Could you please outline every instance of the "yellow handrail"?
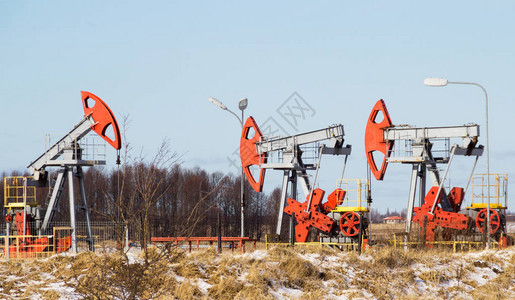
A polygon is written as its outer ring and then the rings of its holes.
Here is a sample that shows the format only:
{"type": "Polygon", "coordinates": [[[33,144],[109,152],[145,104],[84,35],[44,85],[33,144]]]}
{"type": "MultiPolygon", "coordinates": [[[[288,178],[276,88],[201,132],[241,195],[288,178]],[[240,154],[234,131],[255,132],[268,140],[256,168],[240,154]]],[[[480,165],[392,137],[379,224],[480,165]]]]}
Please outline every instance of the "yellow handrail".
{"type": "Polygon", "coordinates": [[[489,189],[490,199],[490,208],[499,209],[507,209],[507,198],[508,178],[507,174],[474,174],[472,178],[472,202],[469,208],[486,208],[488,200],[487,197],[489,189]],[[487,183],[487,177],[490,175],[490,187],[487,183]]]}
{"type": "Polygon", "coordinates": [[[338,179],[337,182],[337,186],[346,191],[346,194],[341,205],[337,206],[333,211],[338,211],[342,212],[349,211],[360,211],[369,212],[368,194],[369,188],[369,183],[367,179],[338,179]]]}
{"type": "Polygon", "coordinates": [[[37,206],[36,195],[36,188],[33,186],[27,186],[26,182],[29,178],[21,176],[12,176],[4,178],[4,207],[9,208],[28,206],[37,206]]]}

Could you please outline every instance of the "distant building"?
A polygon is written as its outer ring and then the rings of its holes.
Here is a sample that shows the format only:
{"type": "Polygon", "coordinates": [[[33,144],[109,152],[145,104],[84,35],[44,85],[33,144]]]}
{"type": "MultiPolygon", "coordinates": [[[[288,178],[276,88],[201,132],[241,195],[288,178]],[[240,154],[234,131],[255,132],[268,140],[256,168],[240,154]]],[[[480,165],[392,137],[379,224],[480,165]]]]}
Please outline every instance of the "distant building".
{"type": "Polygon", "coordinates": [[[383,219],[384,223],[389,224],[393,224],[400,223],[404,222],[404,218],[397,216],[391,216],[383,219]]]}

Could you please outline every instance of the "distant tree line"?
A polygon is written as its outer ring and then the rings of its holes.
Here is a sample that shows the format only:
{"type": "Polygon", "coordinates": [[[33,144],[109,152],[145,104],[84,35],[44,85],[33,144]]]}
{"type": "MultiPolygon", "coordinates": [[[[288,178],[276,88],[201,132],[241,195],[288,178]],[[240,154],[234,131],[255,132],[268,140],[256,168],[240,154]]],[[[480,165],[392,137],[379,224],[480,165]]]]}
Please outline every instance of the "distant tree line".
{"type": "MultiPolygon", "coordinates": [[[[129,230],[132,239],[146,245],[152,236],[216,236],[218,213],[221,217],[222,236],[239,236],[241,231],[240,176],[218,172],[208,172],[198,167],[192,168],[185,168],[181,166],[180,156],[170,150],[169,142],[165,139],[154,157],[147,159],[143,154],[131,159],[130,145],[126,145],[122,164],[116,168],[96,167],[86,168],[84,174],[86,197],[93,222],[104,221],[116,222],[129,230]]],[[[280,190],[277,188],[269,194],[256,192],[245,181],[245,235],[251,238],[262,239],[266,233],[274,233],[279,209],[280,190]]],[[[68,192],[64,191],[55,216],[55,220],[67,222],[69,218],[68,192]]],[[[49,173],[48,186],[37,188],[37,203],[42,207],[48,207],[49,188],[56,174],[49,173]]],[[[405,218],[406,211],[397,212],[388,209],[384,214],[373,208],[368,215],[372,223],[381,223],[385,217],[396,215],[405,218]]],[[[1,173],[0,190],[1,201],[4,202],[4,177],[11,176],[29,175],[18,172],[5,173],[1,173]]],[[[287,232],[289,218],[285,216],[283,223],[283,232],[287,232]]],[[[77,213],[77,221],[84,221],[84,214],[77,213]]],[[[2,215],[6,214],[2,204],[2,215]]]]}
{"type": "MultiPolygon", "coordinates": [[[[240,236],[241,230],[240,176],[218,172],[210,173],[198,167],[192,168],[182,167],[176,153],[169,151],[168,143],[164,142],[155,157],[149,160],[144,157],[132,159],[127,154],[124,163],[112,169],[104,167],[89,167],[84,170],[85,189],[92,222],[105,221],[112,221],[129,226],[132,239],[146,244],[151,236],[216,236],[218,215],[221,214],[221,227],[223,236],[240,236]]],[[[274,231],[279,207],[279,190],[275,191],[270,194],[256,192],[245,182],[245,236],[258,239],[274,231]]],[[[68,187],[66,185],[54,219],[63,222],[69,221],[68,187]]],[[[37,188],[37,204],[45,208],[48,204],[49,186],[37,188]]],[[[1,191],[0,196],[3,203],[4,191],[4,177],[26,175],[17,171],[7,175],[4,171],[0,185],[1,191]]],[[[77,222],[85,221],[83,214],[77,212],[77,222]]],[[[56,174],[50,173],[48,181],[51,185],[56,174]]],[[[78,186],[75,191],[79,191],[78,186]]]]}

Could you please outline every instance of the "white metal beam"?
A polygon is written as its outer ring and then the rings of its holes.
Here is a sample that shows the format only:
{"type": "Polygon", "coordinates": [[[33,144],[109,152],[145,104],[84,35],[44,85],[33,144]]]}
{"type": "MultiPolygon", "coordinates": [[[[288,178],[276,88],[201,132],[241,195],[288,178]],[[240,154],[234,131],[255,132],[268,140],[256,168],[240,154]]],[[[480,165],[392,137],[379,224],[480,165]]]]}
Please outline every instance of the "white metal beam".
{"type": "Polygon", "coordinates": [[[296,146],[327,140],[331,140],[331,144],[326,146],[333,148],[338,148],[342,146],[344,133],[343,125],[334,125],[323,129],[291,136],[269,139],[265,139],[256,143],[257,150],[258,154],[281,150],[290,149],[294,146],[296,146]]]}
{"type": "Polygon", "coordinates": [[[479,125],[475,124],[470,125],[441,127],[422,127],[420,128],[408,126],[404,127],[394,127],[386,128],[383,132],[384,140],[418,140],[438,138],[450,138],[463,137],[474,138],[479,136],[479,125]]]}

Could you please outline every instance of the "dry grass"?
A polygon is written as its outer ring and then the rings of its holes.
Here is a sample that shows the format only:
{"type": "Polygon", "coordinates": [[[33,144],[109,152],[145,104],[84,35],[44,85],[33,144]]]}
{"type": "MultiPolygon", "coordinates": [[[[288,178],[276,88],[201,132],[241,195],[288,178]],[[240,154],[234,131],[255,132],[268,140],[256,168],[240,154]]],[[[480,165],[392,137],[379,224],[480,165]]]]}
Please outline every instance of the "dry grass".
{"type": "Polygon", "coordinates": [[[320,278],[320,272],[309,262],[297,256],[290,256],[280,262],[277,269],[278,271],[278,277],[282,277],[286,286],[294,288],[303,288],[307,287],[307,285],[320,278]]]}
{"type": "Polygon", "coordinates": [[[168,263],[164,260],[154,260],[158,258],[149,253],[150,258],[149,266],[140,261],[130,263],[125,256],[119,253],[107,254],[97,254],[89,252],[85,252],[68,258],[60,263],[58,268],[55,272],[56,276],[61,279],[70,287],[74,288],[77,294],[81,295],[86,298],[101,299],[106,299],[119,298],[124,299],[137,297],[143,299],[157,298],[161,296],[172,295],[177,283],[173,275],[169,271],[168,263]]]}
{"type": "Polygon", "coordinates": [[[404,232],[405,228],[405,227],[404,223],[389,224],[381,223],[373,223],[371,224],[370,225],[370,232],[373,238],[373,240],[378,241],[386,241],[392,239],[393,235],[396,233],[400,233],[404,232]]]}
{"type": "Polygon", "coordinates": [[[420,273],[418,276],[420,279],[427,283],[434,283],[439,284],[444,282],[448,280],[447,279],[443,273],[441,271],[437,270],[428,270],[430,271],[425,271],[420,273]]]}
{"type": "Polygon", "coordinates": [[[500,252],[491,251],[468,255],[436,249],[430,250],[404,250],[388,247],[371,249],[360,256],[356,253],[342,252],[323,247],[294,248],[288,247],[275,247],[268,251],[260,250],[254,255],[218,254],[212,249],[187,253],[180,251],[164,253],[160,249],[149,247],[149,265],[145,265],[142,259],[127,261],[126,257],[118,253],[105,254],[81,253],[75,256],[55,256],[47,259],[0,261],[0,298],[26,298],[59,299],[62,293],[52,288],[59,285],[72,291],[72,298],[103,299],[130,299],[134,297],[141,299],[272,299],[276,298],[325,299],[330,293],[333,297],[391,299],[428,299],[441,298],[506,299],[515,297],[515,250],[500,252]],[[291,291],[297,291],[296,296],[292,296],[291,291]],[[476,274],[485,274],[482,278],[476,274]]]}
{"type": "Polygon", "coordinates": [[[258,299],[271,300],[276,298],[274,297],[268,293],[268,291],[255,286],[250,286],[248,287],[243,287],[243,289],[236,295],[234,299],[242,300],[247,299],[258,299]]]}
{"type": "MultiPolygon", "coordinates": [[[[510,299],[510,293],[507,291],[510,287],[510,285],[500,285],[496,283],[489,283],[479,287],[474,290],[470,295],[475,299],[488,300],[495,299],[510,299]]],[[[513,288],[513,281],[511,284],[511,288],[513,288]]]]}
{"type": "Polygon", "coordinates": [[[374,260],[372,268],[382,268],[384,267],[392,269],[393,268],[403,268],[408,267],[414,263],[419,261],[419,258],[422,251],[409,250],[405,251],[399,248],[386,247],[377,251],[371,251],[370,253],[374,260]]]}
{"type": "Polygon", "coordinates": [[[269,292],[269,288],[273,286],[271,279],[271,271],[272,269],[269,264],[263,261],[254,261],[245,266],[248,268],[246,273],[245,280],[244,284],[239,292],[236,294],[235,299],[274,299],[269,292]]]}
{"type": "MultiPolygon", "coordinates": [[[[508,292],[515,290],[515,254],[511,254],[507,262],[508,262],[507,267],[503,270],[499,270],[498,267],[503,265],[504,261],[492,255],[483,255],[480,257],[489,263],[482,264],[482,267],[491,268],[498,276],[485,285],[479,286],[475,289],[472,296],[476,299],[509,299],[512,294],[508,292]],[[496,267],[492,267],[491,264],[496,264],[496,267]]],[[[474,262],[475,266],[481,262],[474,262]]]]}
{"type": "Polygon", "coordinates": [[[177,287],[174,292],[174,296],[181,300],[185,300],[196,299],[202,296],[202,294],[196,284],[194,284],[189,280],[185,280],[179,285],[177,287]]]}
{"type": "Polygon", "coordinates": [[[210,288],[208,292],[208,296],[214,299],[234,299],[237,294],[241,291],[243,287],[243,283],[233,276],[219,276],[221,277],[216,279],[216,283],[210,288]]]}

